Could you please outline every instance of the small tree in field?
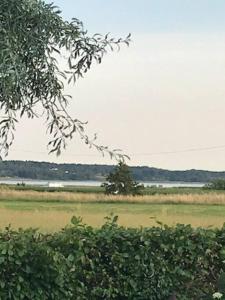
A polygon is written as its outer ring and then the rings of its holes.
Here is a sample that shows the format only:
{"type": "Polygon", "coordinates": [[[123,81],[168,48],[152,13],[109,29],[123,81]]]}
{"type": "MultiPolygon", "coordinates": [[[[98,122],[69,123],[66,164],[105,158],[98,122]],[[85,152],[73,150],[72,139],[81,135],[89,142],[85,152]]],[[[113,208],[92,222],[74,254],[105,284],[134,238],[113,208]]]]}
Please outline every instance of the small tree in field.
{"type": "Polygon", "coordinates": [[[124,162],[120,161],[113,171],[107,176],[106,180],[107,182],[102,185],[105,189],[105,193],[108,194],[135,195],[141,195],[143,191],[144,186],[138,183],[132,179],[132,176],[129,168],[124,162]]]}

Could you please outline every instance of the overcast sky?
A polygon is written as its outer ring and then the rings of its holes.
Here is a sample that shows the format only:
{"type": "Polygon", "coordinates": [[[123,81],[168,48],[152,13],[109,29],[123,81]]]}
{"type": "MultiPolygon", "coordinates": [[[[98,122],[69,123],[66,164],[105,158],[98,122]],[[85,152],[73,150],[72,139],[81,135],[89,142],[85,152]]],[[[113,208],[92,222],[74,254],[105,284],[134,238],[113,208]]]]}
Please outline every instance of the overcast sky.
{"type": "MultiPolygon", "coordinates": [[[[90,121],[86,131],[90,134],[98,133],[99,144],[121,149],[131,157],[130,165],[144,165],[170,169],[195,169],[225,170],[225,17],[225,0],[219,0],[109,0],[59,0],[54,1],[61,9],[66,20],[76,16],[82,21],[90,33],[110,33],[117,38],[132,32],[132,42],[129,48],[123,47],[119,53],[109,53],[100,65],[94,66],[85,78],[69,89],[73,99],[69,108],[70,113],[77,118],[90,121]]],[[[59,158],[47,154],[44,120],[21,120],[17,129],[15,142],[7,159],[23,159],[61,162],[110,164],[115,162],[84,146],[77,136],[59,158]]]]}

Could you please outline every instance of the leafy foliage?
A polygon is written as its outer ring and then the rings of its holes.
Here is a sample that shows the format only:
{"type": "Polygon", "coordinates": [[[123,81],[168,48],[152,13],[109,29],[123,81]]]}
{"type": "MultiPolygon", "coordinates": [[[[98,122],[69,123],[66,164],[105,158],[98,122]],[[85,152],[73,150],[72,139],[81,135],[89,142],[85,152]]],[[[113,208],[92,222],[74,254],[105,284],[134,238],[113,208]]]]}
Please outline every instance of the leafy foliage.
{"type": "Polygon", "coordinates": [[[212,299],[206,297],[218,290],[218,279],[225,269],[224,263],[225,259],[225,228],[219,229],[194,229],[190,226],[180,225],[173,227],[163,226],[148,228],[125,228],[117,225],[117,217],[109,218],[101,228],[97,229],[82,224],[79,218],[73,217],[72,221],[73,225],[53,234],[41,234],[34,230],[24,230],[14,231],[9,228],[0,233],[0,299],[7,299],[81,299],[110,300],[114,299],[167,300],[170,295],[176,295],[177,299],[187,300],[196,299],[212,299]]]}
{"type": "Polygon", "coordinates": [[[209,189],[218,190],[225,190],[225,179],[217,179],[215,180],[210,183],[206,185],[205,184],[205,188],[209,189]]]}
{"type": "Polygon", "coordinates": [[[63,20],[60,10],[52,4],[46,4],[43,0],[0,0],[0,100],[1,110],[4,114],[0,123],[0,135],[1,139],[0,148],[0,154],[7,154],[14,137],[14,132],[18,115],[30,118],[38,117],[37,107],[44,113],[48,124],[47,131],[53,137],[49,144],[50,152],[60,153],[62,148],[66,148],[66,141],[72,138],[76,131],[86,143],[102,152],[106,151],[112,156],[123,157],[118,151],[110,151],[107,147],[99,146],[95,143],[95,138],[91,140],[84,132],[84,123],[68,114],[66,107],[71,97],[64,94],[64,83],[73,81],[74,83],[88,71],[94,61],[100,64],[107,49],[119,48],[121,43],[129,44],[130,35],[125,39],[115,40],[108,35],[104,36],[97,34],[89,38],[81,22],[75,18],[70,22],[63,20]],[[66,57],[67,69],[62,71],[58,63],[58,57],[66,57]]]}
{"type": "Polygon", "coordinates": [[[71,299],[70,283],[66,273],[68,270],[68,264],[66,258],[61,254],[48,246],[46,240],[48,239],[34,230],[28,230],[16,232],[8,228],[0,234],[0,299],[25,299],[46,300],[53,299],[71,299]]]}
{"type": "Polygon", "coordinates": [[[131,173],[128,166],[123,162],[120,161],[113,171],[108,175],[106,179],[109,182],[103,183],[103,185],[101,186],[105,187],[106,194],[116,194],[127,195],[131,194],[134,195],[138,195],[142,194],[142,190],[145,189],[143,185],[139,184],[132,179],[131,173]]]}
{"type": "Polygon", "coordinates": [[[212,293],[214,294],[208,294],[210,295],[203,296],[203,299],[207,300],[218,299],[224,300],[225,298],[225,273],[223,273],[225,272],[221,273],[216,283],[216,292],[212,293]]]}

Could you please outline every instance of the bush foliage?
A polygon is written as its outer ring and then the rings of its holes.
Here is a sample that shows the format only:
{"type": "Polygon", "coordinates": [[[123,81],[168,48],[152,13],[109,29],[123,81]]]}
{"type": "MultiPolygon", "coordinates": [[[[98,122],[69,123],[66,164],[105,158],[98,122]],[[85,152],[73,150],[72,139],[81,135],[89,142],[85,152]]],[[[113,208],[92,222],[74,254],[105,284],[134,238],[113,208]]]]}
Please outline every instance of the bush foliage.
{"type": "Polygon", "coordinates": [[[217,179],[213,181],[212,182],[205,185],[205,188],[215,190],[225,190],[225,179],[217,179]]]}
{"type": "Polygon", "coordinates": [[[0,299],[55,299],[138,299],[165,300],[175,293],[178,299],[200,299],[206,294],[212,294],[216,289],[216,281],[224,270],[225,254],[225,226],[221,229],[194,229],[188,225],[178,225],[174,227],[163,226],[148,228],[126,228],[118,226],[115,217],[106,222],[101,228],[96,229],[82,224],[77,218],[73,218],[73,225],[53,234],[41,234],[32,229],[15,231],[9,228],[0,233],[0,299]]]}
{"type": "Polygon", "coordinates": [[[108,194],[130,195],[139,195],[143,194],[144,186],[140,184],[133,180],[131,172],[128,166],[123,162],[121,160],[111,173],[106,177],[106,182],[101,185],[105,188],[105,193],[108,194]]]}

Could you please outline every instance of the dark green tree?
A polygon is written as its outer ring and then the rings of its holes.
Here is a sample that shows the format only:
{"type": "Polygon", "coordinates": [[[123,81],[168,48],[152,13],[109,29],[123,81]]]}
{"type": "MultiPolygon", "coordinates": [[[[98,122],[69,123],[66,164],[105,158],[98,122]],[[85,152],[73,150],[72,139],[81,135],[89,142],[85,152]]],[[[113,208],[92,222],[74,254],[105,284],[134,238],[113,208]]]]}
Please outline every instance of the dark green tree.
{"type": "Polygon", "coordinates": [[[102,185],[105,189],[106,194],[112,194],[131,195],[141,195],[143,192],[144,186],[140,184],[133,180],[132,175],[129,168],[124,162],[120,161],[113,171],[107,176],[106,180],[107,182],[102,185]]]}
{"type": "Polygon", "coordinates": [[[206,184],[204,187],[209,189],[218,190],[225,190],[225,179],[217,179],[215,180],[214,180],[210,183],[206,184]]]}
{"type": "Polygon", "coordinates": [[[121,43],[129,44],[130,35],[124,39],[113,39],[108,35],[102,36],[98,33],[90,37],[80,21],[74,18],[70,21],[66,21],[62,18],[60,10],[52,4],[48,4],[40,0],[0,0],[0,108],[1,112],[0,129],[0,155],[7,155],[9,148],[13,141],[17,119],[25,115],[29,118],[39,117],[43,113],[47,121],[47,131],[52,137],[48,145],[50,151],[60,154],[61,150],[66,147],[66,141],[72,138],[74,133],[78,133],[85,143],[96,148],[102,152],[108,152],[111,156],[118,153],[118,159],[121,154],[116,151],[111,151],[106,147],[100,146],[95,143],[95,137],[91,140],[84,132],[85,123],[71,116],[66,109],[70,96],[64,94],[64,85],[73,81],[74,83],[89,70],[93,62],[101,63],[104,54],[110,49],[119,48],[121,43]],[[66,60],[66,71],[58,62],[58,58],[66,60]]]}

